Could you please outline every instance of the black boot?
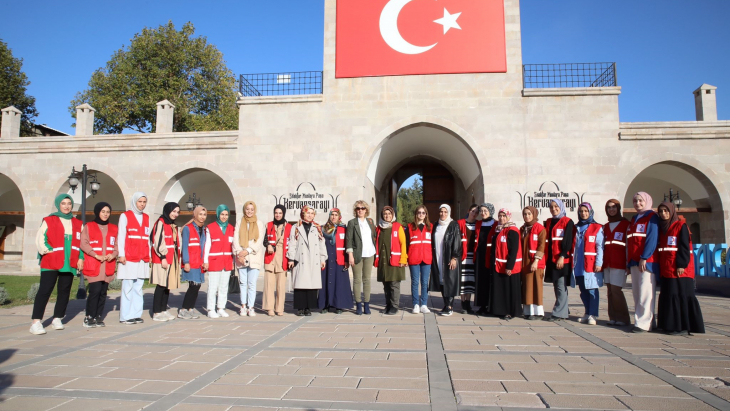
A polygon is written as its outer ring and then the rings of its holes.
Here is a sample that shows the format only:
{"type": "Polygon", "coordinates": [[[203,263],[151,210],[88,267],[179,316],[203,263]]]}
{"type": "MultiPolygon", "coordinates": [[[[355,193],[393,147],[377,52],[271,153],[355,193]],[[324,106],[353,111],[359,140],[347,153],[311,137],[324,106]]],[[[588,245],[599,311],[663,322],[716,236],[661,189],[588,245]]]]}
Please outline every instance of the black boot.
{"type": "Polygon", "coordinates": [[[365,302],[364,305],[364,314],[369,315],[371,314],[370,308],[369,306],[369,302],[365,302]]]}
{"type": "Polygon", "coordinates": [[[83,325],[86,328],[96,328],[96,320],[95,318],[90,316],[87,316],[84,318],[83,325]]]}
{"type": "Polygon", "coordinates": [[[362,307],[362,303],[358,302],[356,304],[356,315],[362,315],[363,313],[362,307]]]}
{"type": "Polygon", "coordinates": [[[462,306],[464,315],[465,314],[474,314],[474,312],[471,305],[471,301],[462,301],[462,306]]]}

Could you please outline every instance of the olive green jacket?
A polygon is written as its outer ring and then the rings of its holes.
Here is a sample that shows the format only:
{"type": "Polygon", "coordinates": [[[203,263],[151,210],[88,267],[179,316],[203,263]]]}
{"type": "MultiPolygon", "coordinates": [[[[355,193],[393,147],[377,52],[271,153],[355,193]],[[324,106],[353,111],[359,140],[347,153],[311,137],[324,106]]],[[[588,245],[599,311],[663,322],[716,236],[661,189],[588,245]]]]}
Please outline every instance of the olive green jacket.
{"type": "MultiPolygon", "coordinates": [[[[363,241],[357,217],[353,218],[347,223],[346,234],[346,253],[353,253],[355,260],[355,264],[359,264],[362,260],[363,241]]],[[[366,218],[371,230],[372,237],[370,240],[374,246],[375,245],[376,237],[376,228],[372,218],[366,218]]]]}

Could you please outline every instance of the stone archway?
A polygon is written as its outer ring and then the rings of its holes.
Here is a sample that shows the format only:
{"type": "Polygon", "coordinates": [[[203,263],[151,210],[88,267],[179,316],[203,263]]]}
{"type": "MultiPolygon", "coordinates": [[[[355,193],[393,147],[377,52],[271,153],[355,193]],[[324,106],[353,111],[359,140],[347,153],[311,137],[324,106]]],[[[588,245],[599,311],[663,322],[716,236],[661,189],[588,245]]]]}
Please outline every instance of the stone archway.
{"type": "MultiPolygon", "coordinates": [[[[118,182],[110,175],[102,171],[95,169],[88,169],[88,174],[95,174],[101,186],[99,191],[94,196],[87,185],[86,200],[86,222],[93,220],[93,210],[96,203],[101,202],[105,202],[109,204],[113,210],[109,221],[114,224],[118,224],[119,215],[127,210],[128,206],[126,202],[124,193],[118,182]]],[[[66,180],[57,191],[56,196],[60,194],[68,194],[73,198],[74,204],[73,210],[75,214],[80,212],[82,191],[80,186],[74,191],[72,191],[69,184],[66,180]]]]}
{"type": "Polygon", "coordinates": [[[235,224],[236,208],[234,196],[226,181],[215,172],[202,168],[190,168],[176,174],[166,182],[158,194],[157,201],[154,208],[155,218],[160,215],[164,206],[167,202],[175,202],[179,204],[181,209],[180,223],[186,223],[191,217],[192,213],[186,207],[187,200],[194,194],[208,210],[208,218],[206,224],[215,221],[215,211],[218,205],[226,204],[231,211],[231,218],[230,222],[235,224]]]}
{"type": "Polygon", "coordinates": [[[23,244],[23,239],[25,228],[25,203],[21,192],[18,186],[10,177],[0,173],[0,260],[17,261],[22,260],[23,244]]]}
{"type": "Polygon", "coordinates": [[[694,167],[678,161],[663,161],[648,166],[636,175],[628,186],[622,200],[627,216],[632,216],[633,207],[632,200],[635,193],[639,191],[645,191],[652,196],[654,208],[658,206],[670,189],[679,194],[682,204],[679,211],[693,230],[693,242],[698,243],[725,243],[725,222],[723,204],[720,194],[714,184],[705,174],[694,167]]]}

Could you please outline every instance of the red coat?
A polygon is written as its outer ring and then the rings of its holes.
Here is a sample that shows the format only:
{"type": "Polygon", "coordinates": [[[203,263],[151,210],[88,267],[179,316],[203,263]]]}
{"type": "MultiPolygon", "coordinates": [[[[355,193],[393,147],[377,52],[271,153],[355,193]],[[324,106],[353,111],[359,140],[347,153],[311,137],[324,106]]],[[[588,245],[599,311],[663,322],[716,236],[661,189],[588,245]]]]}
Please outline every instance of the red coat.
{"type": "MultiPolygon", "coordinates": [[[[288,270],[288,262],[287,253],[289,245],[288,243],[292,227],[289,223],[284,223],[285,227],[284,232],[282,245],[284,249],[283,252],[283,270],[286,271],[288,270]]],[[[266,232],[268,244],[273,246],[277,244],[278,239],[276,237],[276,230],[272,221],[267,224],[266,232]]],[[[265,255],[264,260],[265,264],[271,264],[275,257],[275,253],[268,253],[268,250],[265,255]]]]}
{"type": "MultiPolygon", "coordinates": [[[[602,229],[602,225],[595,223],[589,225],[584,234],[584,271],[590,273],[594,273],[597,254],[597,245],[596,240],[598,232],[602,229]]],[[[572,260],[573,268],[575,265],[575,260],[572,260]]],[[[575,240],[572,246],[575,247],[575,240]]]]}
{"type": "Polygon", "coordinates": [[[426,264],[430,265],[432,262],[432,235],[430,230],[424,224],[424,229],[420,230],[412,224],[409,228],[409,234],[408,263],[410,265],[426,264]]]}
{"type": "Polygon", "coordinates": [[[680,277],[677,272],[676,260],[680,245],[679,242],[679,237],[682,226],[687,224],[683,221],[677,221],[672,224],[665,234],[660,233],[657,248],[661,276],[667,278],[687,277],[691,278],[695,278],[694,256],[691,235],[689,241],[689,250],[690,260],[688,265],[680,277]]]}
{"type": "Polygon", "coordinates": [[[567,256],[564,260],[564,264],[571,264],[572,252],[572,247],[568,250],[561,250],[560,247],[564,237],[564,233],[567,226],[571,219],[567,217],[562,217],[554,227],[551,227],[552,219],[546,220],[544,225],[548,233],[546,240],[548,247],[551,247],[552,254],[551,258],[553,263],[557,263],[560,253],[564,251],[567,256]]]}
{"type": "MultiPolygon", "coordinates": [[[[46,237],[51,248],[50,252],[42,256],[40,264],[42,269],[55,270],[59,270],[64,267],[65,253],[65,232],[63,224],[58,216],[48,216],[43,219],[47,226],[46,237]]],[[[82,227],[82,223],[78,219],[72,218],[72,239],[71,243],[72,247],[70,257],[70,266],[75,269],[79,260],[80,250],[80,236],[82,227]]]]}
{"type": "MultiPolygon", "coordinates": [[[[539,234],[546,229],[541,224],[536,222],[532,226],[529,235],[529,252],[531,255],[531,257],[533,260],[537,252],[539,234]]],[[[538,262],[537,269],[546,269],[546,263],[545,258],[541,258],[538,262]]]]}
{"type": "MultiPolygon", "coordinates": [[[[519,230],[515,225],[501,230],[497,235],[496,233],[497,241],[496,239],[495,259],[495,272],[502,274],[506,274],[507,269],[506,267],[508,255],[508,233],[512,231],[516,232],[518,236],[518,249],[514,266],[511,270],[512,274],[519,274],[521,272],[522,264],[522,243],[519,238],[520,236],[519,230]]],[[[490,233],[490,237],[494,239],[493,233],[490,233]]]]}
{"type": "Polygon", "coordinates": [[[610,228],[610,223],[605,224],[603,228],[604,232],[604,254],[603,265],[605,268],[620,269],[625,270],[627,266],[626,255],[626,233],[630,223],[626,220],[621,220],[613,231],[610,228]]]}
{"type": "Polygon", "coordinates": [[[126,211],[124,214],[127,220],[126,233],[122,233],[125,237],[125,259],[130,262],[150,262],[149,233],[149,216],[145,213],[142,214],[142,226],[138,223],[133,211],[126,211]]]}
{"type": "MultiPolygon", "coordinates": [[[[107,227],[106,239],[103,238],[102,232],[97,223],[91,222],[86,225],[87,232],[89,237],[89,242],[94,252],[98,255],[105,256],[114,252],[114,244],[117,242],[118,228],[115,224],[108,224],[107,227]],[[105,239],[106,241],[106,248],[102,247],[105,239]]],[[[101,262],[94,258],[86,258],[84,263],[83,274],[90,277],[97,277],[99,274],[101,262]]],[[[114,262],[107,262],[105,266],[105,272],[106,276],[114,276],[116,265],[114,262]]]]}
{"type": "MultiPolygon", "coordinates": [[[[163,226],[163,236],[167,250],[165,258],[168,264],[173,264],[174,261],[175,245],[172,226],[163,222],[165,221],[161,219],[163,226]]],[[[160,256],[156,252],[152,252],[152,260],[153,264],[161,264],[162,260],[160,256]]],[[[153,233],[153,238],[156,237],[156,233],[153,233]]],[[[157,224],[154,226],[157,227],[157,224]]]]}
{"type": "Polygon", "coordinates": [[[231,271],[233,268],[233,263],[232,248],[235,228],[229,223],[224,234],[217,222],[213,222],[207,226],[210,244],[211,244],[208,256],[208,272],[231,271]]]}
{"type": "MultiPolygon", "coordinates": [[[[400,265],[401,251],[401,245],[399,239],[399,232],[402,226],[396,222],[392,222],[392,233],[390,255],[391,253],[389,264],[396,267],[400,265]]],[[[379,262],[379,240],[382,229],[378,226],[376,229],[376,254],[374,262],[374,266],[378,268],[379,262]]]]}
{"type": "MultiPolygon", "coordinates": [[[[648,226],[651,219],[655,214],[653,211],[648,213],[639,219],[634,218],[629,226],[627,230],[628,252],[628,257],[629,261],[640,261],[645,245],[648,226]]],[[[654,262],[657,256],[657,250],[647,261],[647,263],[654,262]]]]}

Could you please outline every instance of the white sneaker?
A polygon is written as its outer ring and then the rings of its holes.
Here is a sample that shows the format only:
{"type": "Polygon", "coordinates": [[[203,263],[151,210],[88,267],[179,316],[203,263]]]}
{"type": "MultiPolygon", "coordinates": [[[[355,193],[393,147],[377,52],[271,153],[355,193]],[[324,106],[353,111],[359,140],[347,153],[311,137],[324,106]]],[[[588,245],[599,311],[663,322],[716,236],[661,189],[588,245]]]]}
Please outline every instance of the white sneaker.
{"type": "Polygon", "coordinates": [[[210,310],[209,309],[207,316],[210,318],[218,318],[221,316],[215,312],[216,311],[210,310]]]}
{"type": "Polygon", "coordinates": [[[64,330],[65,327],[64,326],[60,318],[54,318],[51,324],[54,329],[57,330],[64,330]]]}
{"type": "Polygon", "coordinates": [[[153,321],[164,322],[170,321],[169,320],[169,318],[163,313],[155,313],[153,316],[153,321]]]}
{"type": "Polygon", "coordinates": [[[596,325],[596,321],[594,317],[593,316],[589,316],[587,320],[587,324],[590,325],[596,325]]]}
{"type": "Polygon", "coordinates": [[[426,305],[421,305],[420,310],[421,313],[425,314],[430,313],[430,311],[426,305]]]}
{"type": "Polygon", "coordinates": [[[248,311],[248,316],[252,317],[256,316],[256,314],[254,308],[249,308],[248,311]]]}
{"type": "Polygon", "coordinates": [[[577,319],[577,322],[582,323],[588,322],[587,321],[589,317],[588,315],[584,315],[583,317],[577,319]]]}
{"type": "Polygon", "coordinates": [[[36,335],[41,335],[46,334],[46,332],[43,326],[41,320],[37,322],[33,323],[30,328],[30,333],[36,335]]]}
{"type": "Polygon", "coordinates": [[[420,307],[417,303],[416,305],[414,305],[412,312],[414,314],[420,314],[420,307]]]}
{"type": "Polygon", "coordinates": [[[225,309],[218,309],[217,314],[221,317],[225,317],[223,318],[229,317],[229,315],[226,311],[225,309]]]}
{"type": "Polygon", "coordinates": [[[238,312],[239,316],[246,316],[248,312],[248,309],[244,307],[242,307],[238,312]]]}
{"type": "Polygon", "coordinates": [[[168,311],[165,311],[160,314],[162,314],[168,318],[168,320],[174,320],[176,317],[168,311]]]}

